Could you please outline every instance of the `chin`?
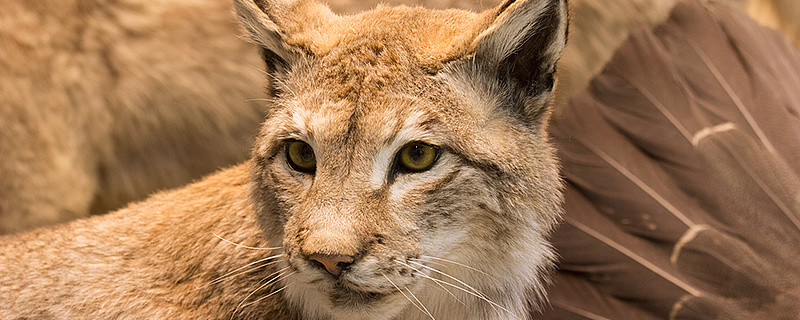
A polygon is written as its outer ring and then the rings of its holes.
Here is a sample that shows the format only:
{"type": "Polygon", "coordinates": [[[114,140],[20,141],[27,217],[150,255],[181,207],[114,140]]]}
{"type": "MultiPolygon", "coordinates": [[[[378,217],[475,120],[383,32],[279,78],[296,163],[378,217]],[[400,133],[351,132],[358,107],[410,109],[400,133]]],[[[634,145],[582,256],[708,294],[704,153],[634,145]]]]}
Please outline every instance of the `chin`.
{"type": "Polygon", "coordinates": [[[292,279],[293,281],[288,281],[285,291],[288,301],[303,311],[304,318],[311,319],[354,320],[367,319],[374,320],[393,319],[402,312],[409,303],[404,296],[397,291],[375,292],[357,290],[339,281],[318,278],[310,281],[297,281],[301,279],[292,279]]]}

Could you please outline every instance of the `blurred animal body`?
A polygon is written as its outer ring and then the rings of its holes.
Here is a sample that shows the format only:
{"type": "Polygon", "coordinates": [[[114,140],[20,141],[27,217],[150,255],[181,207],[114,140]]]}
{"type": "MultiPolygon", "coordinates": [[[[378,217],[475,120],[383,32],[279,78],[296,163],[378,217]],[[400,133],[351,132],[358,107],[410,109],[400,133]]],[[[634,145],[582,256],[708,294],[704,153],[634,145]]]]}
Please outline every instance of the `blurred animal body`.
{"type": "Polygon", "coordinates": [[[61,222],[117,208],[129,201],[139,199],[158,189],[178,186],[222,166],[242,161],[252,146],[257,127],[266,112],[263,101],[251,101],[263,97],[263,69],[253,46],[237,38],[237,27],[228,1],[145,1],[133,0],[111,1],[31,1],[5,0],[0,3],[0,140],[0,234],[61,222]]]}

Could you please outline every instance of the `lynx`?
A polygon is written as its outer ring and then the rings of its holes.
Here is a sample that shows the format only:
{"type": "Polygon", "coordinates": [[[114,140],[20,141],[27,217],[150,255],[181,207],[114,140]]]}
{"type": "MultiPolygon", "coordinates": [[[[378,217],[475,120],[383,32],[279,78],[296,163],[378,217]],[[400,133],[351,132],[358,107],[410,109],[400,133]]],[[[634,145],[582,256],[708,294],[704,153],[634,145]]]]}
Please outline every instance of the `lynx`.
{"type": "Polygon", "coordinates": [[[114,213],[0,239],[0,318],[293,319],[529,319],[541,302],[554,254],[547,240],[561,214],[561,183],[556,160],[546,132],[556,63],[566,43],[567,13],[565,0],[510,0],[482,13],[409,7],[381,7],[353,16],[336,16],[324,5],[308,0],[235,0],[238,17],[260,48],[270,74],[272,101],[249,162],[223,170],[187,187],[159,194],[114,213]]]}

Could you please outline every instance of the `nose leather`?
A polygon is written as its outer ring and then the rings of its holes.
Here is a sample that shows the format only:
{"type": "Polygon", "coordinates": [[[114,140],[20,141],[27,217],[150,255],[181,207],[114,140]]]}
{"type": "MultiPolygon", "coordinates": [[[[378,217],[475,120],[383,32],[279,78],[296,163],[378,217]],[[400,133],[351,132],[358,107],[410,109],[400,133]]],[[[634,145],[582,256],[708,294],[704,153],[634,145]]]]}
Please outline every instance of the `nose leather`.
{"type": "Polygon", "coordinates": [[[308,258],[309,260],[318,262],[324,266],[324,267],[331,275],[338,276],[341,274],[343,268],[348,266],[353,263],[355,257],[347,255],[327,254],[316,253],[312,254],[308,258]]]}

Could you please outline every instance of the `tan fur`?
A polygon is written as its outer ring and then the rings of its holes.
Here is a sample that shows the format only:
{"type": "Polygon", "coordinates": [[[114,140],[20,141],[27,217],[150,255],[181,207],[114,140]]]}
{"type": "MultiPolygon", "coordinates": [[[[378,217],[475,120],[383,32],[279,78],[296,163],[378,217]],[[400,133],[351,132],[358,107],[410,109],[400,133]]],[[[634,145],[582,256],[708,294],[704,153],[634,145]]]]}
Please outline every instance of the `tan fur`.
{"type": "Polygon", "coordinates": [[[220,166],[233,164],[245,158],[265,112],[262,101],[251,101],[263,97],[263,68],[254,47],[237,38],[237,27],[228,0],[200,1],[196,0],[162,1],[123,0],[115,1],[50,0],[44,1],[5,0],[0,5],[0,134],[0,234],[64,221],[116,208],[160,188],[174,187],[212,171],[220,166]]]}
{"type": "Polygon", "coordinates": [[[265,50],[276,94],[249,163],[229,168],[190,186],[160,194],[115,213],[0,239],[0,318],[283,319],[426,319],[431,315],[438,319],[528,319],[542,299],[543,283],[555,257],[546,240],[560,214],[561,195],[558,168],[546,132],[555,63],[564,46],[566,31],[566,3],[554,0],[513,0],[480,14],[401,7],[383,7],[345,19],[310,1],[237,2],[239,17],[265,50]],[[397,172],[396,153],[410,141],[423,141],[442,150],[436,163],[427,172],[397,172]],[[288,141],[302,140],[312,145],[318,161],[314,175],[292,170],[285,156],[288,141]],[[353,256],[354,262],[337,278],[313,262],[314,254],[353,256]]]}
{"type": "MultiPolygon", "coordinates": [[[[266,246],[247,202],[247,164],[228,169],[182,189],[158,194],[144,202],[113,213],[18,235],[0,237],[0,319],[231,319],[231,313],[272,269],[263,265],[245,265],[271,255],[271,251],[247,249],[235,246],[215,236],[243,245],[258,247],[266,246]],[[234,270],[234,277],[222,277],[234,270]]],[[[237,312],[237,318],[252,319],[292,319],[290,315],[284,315],[280,302],[268,299],[264,303],[248,306],[237,312]]]]}

